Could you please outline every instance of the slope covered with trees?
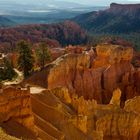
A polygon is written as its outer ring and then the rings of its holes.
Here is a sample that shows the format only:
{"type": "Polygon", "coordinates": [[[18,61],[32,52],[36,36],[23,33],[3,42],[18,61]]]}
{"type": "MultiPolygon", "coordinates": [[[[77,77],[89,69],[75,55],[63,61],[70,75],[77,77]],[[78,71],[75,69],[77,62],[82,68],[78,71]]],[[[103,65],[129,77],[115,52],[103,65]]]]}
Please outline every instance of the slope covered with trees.
{"type": "Polygon", "coordinates": [[[101,11],[96,11],[84,14],[81,15],[74,18],[73,20],[80,24],[81,26],[85,28],[89,31],[99,33],[120,33],[121,33],[140,32],[140,4],[136,4],[124,5],[112,3],[109,9],[101,11]]]}
{"type": "Polygon", "coordinates": [[[94,41],[94,45],[98,40],[99,43],[100,38],[103,37],[103,38],[110,37],[114,38],[115,37],[120,37],[132,43],[136,50],[140,50],[140,39],[139,41],[140,35],[140,4],[120,4],[112,3],[109,9],[100,11],[95,11],[88,13],[80,15],[72,19],[74,21],[78,23],[79,24],[94,36],[91,40],[95,39],[94,41]]]}
{"type": "Polygon", "coordinates": [[[6,51],[12,50],[15,49],[16,43],[21,40],[25,40],[28,41],[33,44],[41,42],[48,42],[46,43],[50,46],[57,47],[68,45],[70,44],[74,45],[86,43],[87,39],[87,35],[85,31],[77,24],[73,22],[69,21],[65,21],[65,22],[53,24],[42,24],[29,25],[19,26],[12,28],[1,29],[0,32],[0,49],[6,51]]]}

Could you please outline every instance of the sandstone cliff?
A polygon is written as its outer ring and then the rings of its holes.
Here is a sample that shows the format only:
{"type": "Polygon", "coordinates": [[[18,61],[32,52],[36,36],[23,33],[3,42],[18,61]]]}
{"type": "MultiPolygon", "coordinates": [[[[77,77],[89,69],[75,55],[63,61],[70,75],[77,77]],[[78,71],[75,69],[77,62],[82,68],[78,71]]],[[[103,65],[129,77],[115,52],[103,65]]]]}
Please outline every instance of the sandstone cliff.
{"type": "Polygon", "coordinates": [[[31,140],[39,139],[40,140],[140,140],[140,109],[139,105],[140,99],[140,69],[134,67],[131,63],[133,56],[133,49],[128,47],[124,47],[117,45],[102,44],[88,51],[82,52],[81,49],[76,51],[70,51],[71,53],[60,57],[41,71],[36,72],[28,79],[24,81],[22,87],[24,84],[29,88],[21,88],[20,85],[7,87],[0,89],[0,126],[10,134],[18,137],[22,137],[31,140]]]}
{"type": "MultiPolygon", "coordinates": [[[[117,140],[139,140],[140,136],[140,120],[139,101],[140,97],[136,97],[132,99],[126,101],[123,110],[120,106],[120,102],[121,92],[119,88],[113,91],[113,96],[110,102],[110,104],[106,105],[97,104],[97,101],[93,99],[91,100],[86,100],[83,96],[79,97],[74,93],[69,93],[68,88],[60,87],[52,89],[48,89],[34,93],[33,93],[28,89],[24,88],[20,89],[13,87],[7,87],[1,91],[0,99],[1,103],[0,110],[0,117],[1,123],[3,128],[10,127],[9,129],[13,129],[13,131],[19,132],[25,132],[19,126],[19,124],[17,128],[11,125],[18,123],[27,128],[29,133],[33,132],[42,140],[72,140],[117,140]]],[[[28,134],[27,139],[35,140],[37,137],[31,138],[28,134]]],[[[25,134],[27,135],[27,131],[25,134]]]]}
{"type": "Polygon", "coordinates": [[[7,87],[5,88],[0,90],[0,126],[7,130],[9,133],[13,134],[17,133],[21,133],[18,135],[18,134],[16,135],[19,136],[20,137],[24,135],[24,136],[29,135],[26,137],[30,137],[32,138],[37,134],[36,131],[34,123],[34,120],[32,112],[31,107],[30,93],[29,90],[25,89],[21,89],[17,87],[7,87]],[[22,134],[21,130],[23,130],[26,134],[21,135],[22,134]],[[31,133],[26,133],[28,130],[31,133]]]}
{"type": "MultiPolygon", "coordinates": [[[[34,114],[35,119],[35,123],[39,129],[44,131],[43,135],[46,139],[46,133],[50,135],[49,137],[58,139],[75,140],[117,140],[115,139],[122,140],[139,140],[140,136],[140,116],[138,106],[139,97],[135,99],[130,99],[133,101],[127,101],[124,109],[121,109],[118,103],[114,102],[117,99],[118,102],[120,102],[119,98],[121,93],[119,89],[114,91],[114,95],[111,100],[112,104],[104,105],[97,104],[96,100],[86,100],[82,97],[79,98],[78,96],[74,94],[71,97],[66,88],[54,88],[56,89],[46,90],[41,93],[33,94],[31,99],[32,101],[32,106],[34,114]]],[[[42,134],[39,130],[39,136],[43,139],[42,134]]]]}
{"type": "Polygon", "coordinates": [[[131,62],[133,55],[133,49],[116,45],[111,45],[106,44],[102,45],[98,45],[93,53],[87,52],[80,54],[68,54],[59,58],[51,64],[47,66],[44,70],[40,72],[36,72],[33,76],[29,78],[26,82],[31,84],[38,85],[46,87],[50,89],[57,87],[67,87],[70,93],[75,93],[79,96],[83,96],[86,99],[95,99],[99,103],[109,103],[110,99],[111,99],[113,90],[119,87],[122,91],[121,102],[122,106],[126,100],[140,94],[139,93],[139,78],[140,80],[139,74],[139,70],[135,70],[131,62]]]}

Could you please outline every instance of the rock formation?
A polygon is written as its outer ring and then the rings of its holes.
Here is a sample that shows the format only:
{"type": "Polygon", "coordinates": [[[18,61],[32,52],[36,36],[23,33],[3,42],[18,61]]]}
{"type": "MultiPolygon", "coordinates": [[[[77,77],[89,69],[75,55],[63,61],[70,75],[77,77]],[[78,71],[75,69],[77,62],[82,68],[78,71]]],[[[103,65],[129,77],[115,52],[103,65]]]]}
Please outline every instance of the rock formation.
{"type": "MultiPolygon", "coordinates": [[[[42,140],[115,140],[140,140],[140,111],[139,106],[140,96],[140,69],[133,66],[131,62],[133,55],[133,49],[116,45],[103,44],[96,47],[96,49],[85,52],[81,54],[68,54],[61,57],[49,65],[43,70],[34,74],[28,79],[23,82],[22,85],[27,84],[33,87],[24,88],[10,87],[2,89],[0,95],[0,116],[1,126],[6,130],[6,126],[11,122],[17,123],[26,128],[35,135],[34,138],[28,137],[32,140],[34,140],[38,138],[42,140]],[[32,89],[36,89],[35,93],[32,89]]],[[[16,130],[10,125],[9,129],[16,130]]]]}
{"type": "MultiPolygon", "coordinates": [[[[119,105],[113,104],[103,105],[97,104],[96,100],[86,100],[82,97],[79,98],[77,95],[74,94],[70,97],[69,95],[68,99],[71,98],[71,102],[67,102],[67,98],[64,98],[65,94],[70,95],[66,89],[62,88],[54,88],[56,89],[47,90],[37,94],[33,94],[31,99],[32,101],[32,106],[34,114],[35,120],[38,130],[43,130],[43,134],[39,131],[39,135],[42,139],[42,135],[46,138],[66,139],[71,140],[71,139],[76,140],[114,140],[118,139],[119,140],[139,140],[140,136],[140,116],[138,106],[139,97],[135,99],[130,99],[133,101],[127,101],[124,109],[121,109],[119,105]],[[132,107],[130,107],[131,105],[132,103],[132,107]],[[39,109],[36,108],[39,107],[39,109]],[[58,96],[57,94],[58,91],[58,96]],[[48,136],[49,133],[49,138],[48,136]]],[[[121,91],[118,89],[114,91],[114,95],[118,95],[120,96],[121,91]]],[[[119,102],[118,96],[117,97],[117,102],[119,102]]]]}
{"type": "Polygon", "coordinates": [[[19,126],[27,128],[27,130],[29,130],[31,134],[30,136],[38,134],[35,128],[34,122],[34,118],[31,109],[31,103],[30,94],[29,90],[25,89],[20,89],[17,87],[7,87],[3,89],[1,89],[0,94],[0,123],[2,127],[6,128],[6,130],[9,130],[8,126],[14,129],[16,129],[16,125],[19,126]],[[15,128],[14,126],[15,124],[15,128]]]}
{"type": "Polygon", "coordinates": [[[104,136],[104,140],[109,140],[120,139],[124,140],[128,139],[135,140],[139,140],[140,124],[140,116],[136,115],[138,114],[122,111],[121,111],[116,112],[108,114],[101,118],[97,120],[96,125],[97,131],[103,131],[104,136]]]}
{"type": "Polygon", "coordinates": [[[140,101],[140,97],[139,96],[137,97],[132,98],[134,99],[130,99],[125,102],[125,107],[124,108],[125,110],[130,112],[134,112],[138,114],[140,114],[140,109],[139,105],[140,101]]]}
{"type": "Polygon", "coordinates": [[[125,100],[132,98],[140,93],[139,86],[139,82],[140,77],[139,75],[140,71],[135,69],[131,63],[133,55],[133,49],[128,47],[123,48],[122,46],[114,45],[102,44],[104,45],[98,45],[92,56],[90,52],[85,52],[81,54],[68,54],[61,57],[51,64],[46,67],[43,71],[36,73],[25,82],[30,83],[35,85],[35,84],[46,87],[50,89],[57,87],[67,87],[70,93],[75,93],[79,96],[83,96],[86,99],[95,99],[99,103],[109,103],[112,96],[113,90],[119,87],[122,90],[121,103],[123,107],[125,100]],[[96,53],[96,58],[95,56],[96,53]]]}
{"type": "Polygon", "coordinates": [[[110,104],[120,106],[120,102],[121,94],[121,90],[120,89],[116,89],[113,93],[112,100],[111,98],[110,104]]]}
{"type": "Polygon", "coordinates": [[[115,90],[111,101],[109,101],[113,104],[107,105],[100,105],[94,100],[86,100],[82,97],[79,97],[75,94],[70,94],[66,88],[57,88],[49,90],[45,90],[39,93],[29,95],[29,90],[23,89],[18,89],[14,87],[8,87],[1,92],[0,99],[1,102],[0,111],[1,112],[0,117],[1,122],[7,122],[11,120],[19,123],[33,132],[37,133],[39,138],[43,140],[49,139],[51,140],[60,139],[60,140],[64,139],[69,140],[71,139],[76,140],[80,139],[83,140],[87,139],[96,140],[103,140],[103,139],[107,140],[122,139],[122,140],[129,139],[139,140],[140,122],[139,110],[138,107],[139,97],[130,100],[125,103],[124,109],[121,109],[118,103],[120,102],[119,99],[121,93],[120,89],[115,90]],[[29,102],[31,98],[31,103],[29,102]]]}

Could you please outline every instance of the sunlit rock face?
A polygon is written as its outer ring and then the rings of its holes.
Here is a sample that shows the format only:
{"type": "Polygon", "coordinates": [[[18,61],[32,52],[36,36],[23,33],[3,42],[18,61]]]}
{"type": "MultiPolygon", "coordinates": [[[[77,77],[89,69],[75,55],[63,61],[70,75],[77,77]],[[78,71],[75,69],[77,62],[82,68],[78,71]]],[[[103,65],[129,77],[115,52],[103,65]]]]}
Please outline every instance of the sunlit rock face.
{"type": "Polygon", "coordinates": [[[140,136],[140,123],[139,96],[136,97],[125,102],[124,109],[120,105],[122,92],[119,87],[113,90],[111,99],[107,105],[99,104],[94,99],[90,100],[86,99],[82,96],[79,97],[76,93],[70,93],[66,87],[58,87],[50,89],[44,89],[39,91],[35,93],[30,93],[31,90],[24,88],[6,87],[8,88],[1,89],[0,100],[1,105],[0,108],[0,122],[7,122],[11,119],[19,123],[33,132],[37,134],[36,138],[43,140],[54,140],[56,139],[61,140],[65,139],[66,140],[102,140],[116,140],[114,139],[123,140],[131,139],[134,140],[139,140],[140,136]]]}
{"type": "Polygon", "coordinates": [[[139,70],[136,70],[131,63],[133,55],[133,49],[128,47],[124,47],[117,45],[101,44],[103,45],[98,45],[94,51],[84,52],[80,54],[68,54],[61,57],[45,68],[43,71],[35,73],[32,77],[27,80],[28,84],[29,83],[40,85],[46,87],[50,89],[57,87],[66,87],[70,93],[75,93],[79,96],[83,96],[86,99],[95,99],[99,103],[108,104],[112,96],[113,90],[119,87],[122,90],[121,103],[123,107],[125,100],[133,97],[139,94],[139,82],[138,82],[140,78],[139,74],[139,70]]]}
{"type": "Polygon", "coordinates": [[[30,128],[33,124],[33,117],[31,113],[31,109],[30,94],[29,90],[25,89],[21,90],[13,87],[9,87],[2,90],[1,89],[0,98],[0,103],[1,101],[0,109],[0,113],[1,121],[7,121],[12,118],[13,119],[25,126],[26,126],[30,128]]]}
{"type": "Polygon", "coordinates": [[[36,137],[37,133],[34,123],[34,118],[32,112],[31,105],[31,101],[29,89],[17,87],[12,87],[12,86],[10,87],[6,87],[2,89],[0,89],[0,127],[4,127],[6,130],[7,131],[13,134],[17,133],[15,132],[16,130],[18,134],[19,133],[20,133],[19,135],[17,134],[19,136],[22,132],[19,131],[24,131],[24,133],[28,132],[29,130],[29,135],[32,137],[36,137]]]}
{"type": "Polygon", "coordinates": [[[133,112],[140,114],[140,109],[139,105],[140,101],[140,97],[138,96],[135,97],[126,101],[125,103],[125,107],[124,108],[126,111],[133,112]]]}
{"type": "Polygon", "coordinates": [[[99,67],[111,65],[118,63],[120,63],[124,61],[130,62],[132,60],[133,54],[133,50],[130,46],[130,48],[128,47],[129,48],[122,47],[118,45],[114,45],[104,44],[102,45],[98,45],[96,48],[97,58],[95,60],[97,61],[93,61],[93,66],[91,67],[97,68],[95,67],[99,67]]]}
{"type": "Polygon", "coordinates": [[[46,67],[46,68],[39,72],[35,72],[31,77],[23,82],[22,85],[26,84],[34,86],[29,89],[18,89],[13,87],[4,89],[1,91],[0,98],[1,103],[0,110],[1,114],[0,116],[2,122],[7,122],[11,118],[36,134],[36,138],[43,140],[120,140],[140,140],[140,112],[139,108],[140,82],[140,71],[138,68],[134,68],[131,62],[133,55],[133,48],[125,48],[115,45],[102,44],[104,45],[99,45],[94,49],[86,52],[75,54],[75,53],[64,55],[46,67]]]}
{"type": "Polygon", "coordinates": [[[121,91],[118,87],[118,89],[114,90],[112,98],[110,101],[110,104],[120,106],[120,101],[121,95],[121,91]]]}
{"type": "MultiPolygon", "coordinates": [[[[110,104],[106,105],[97,104],[97,100],[84,100],[83,96],[79,97],[75,94],[70,94],[66,88],[54,88],[56,89],[46,90],[41,93],[31,95],[32,106],[32,110],[34,114],[35,119],[35,123],[38,128],[45,132],[43,136],[47,138],[46,133],[58,139],[75,140],[114,140],[139,140],[140,136],[140,116],[138,106],[139,97],[134,98],[129,101],[126,101],[124,109],[119,106],[120,101],[121,91],[118,89],[114,90],[112,100],[111,98],[110,104]],[[44,123],[46,125],[41,125],[44,123]]],[[[41,132],[39,130],[39,136],[42,138],[41,132]]]]}
{"type": "MultiPolygon", "coordinates": [[[[35,93],[30,94],[30,90],[24,88],[20,89],[13,87],[7,87],[1,91],[0,99],[1,103],[0,110],[0,117],[1,123],[4,122],[6,123],[11,120],[15,121],[36,134],[34,140],[38,139],[45,140],[56,140],[54,139],[63,140],[80,140],[117,140],[139,140],[140,136],[140,122],[139,99],[140,97],[136,97],[125,102],[124,108],[121,108],[119,104],[120,104],[121,90],[118,88],[113,91],[113,95],[109,105],[104,105],[98,104],[96,100],[86,100],[83,96],[79,97],[74,93],[69,93],[68,89],[63,87],[59,87],[52,89],[48,89],[35,93]]],[[[19,127],[19,132],[21,131],[19,127]]],[[[32,139],[27,137],[28,139],[32,139]]]]}
{"type": "Polygon", "coordinates": [[[140,124],[140,118],[137,114],[128,112],[120,111],[116,111],[116,112],[109,114],[105,115],[105,116],[100,118],[96,123],[97,129],[97,131],[101,131],[102,130],[104,134],[104,140],[111,140],[120,139],[125,140],[130,139],[135,140],[139,140],[140,124]]]}

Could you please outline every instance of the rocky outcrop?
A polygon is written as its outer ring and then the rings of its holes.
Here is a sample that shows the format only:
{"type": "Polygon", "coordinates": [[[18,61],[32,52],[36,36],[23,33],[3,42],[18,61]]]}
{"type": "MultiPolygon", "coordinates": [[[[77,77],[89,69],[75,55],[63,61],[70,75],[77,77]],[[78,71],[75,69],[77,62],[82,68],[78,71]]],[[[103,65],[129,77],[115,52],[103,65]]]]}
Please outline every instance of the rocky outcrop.
{"type": "MultiPolygon", "coordinates": [[[[17,124],[16,123],[26,128],[32,133],[35,135],[38,134],[35,132],[37,132],[35,128],[33,115],[32,113],[31,106],[30,93],[28,89],[21,89],[17,87],[7,87],[3,89],[1,89],[0,94],[0,124],[5,128],[9,123],[14,122],[13,124],[17,124]]],[[[11,128],[11,129],[15,129],[13,125],[11,128]]],[[[15,130],[10,130],[13,131],[15,130]]]]}
{"type": "Polygon", "coordinates": [[[94,118],[97,106],[97,102],[95,100],[89,101],[91,100],[86,100],[82,97],[78,98],[78,96],[74,94],[71,97],[70,94],[66,88],[54,88],[56,89],[46,90],[37,94],[32,94],[31,97],[32,109],[34,114],[35,122],[37,129],[40,130],[44,131],[43,136],[42,138],[42,134],[39,130],[39,137],[45,140],[49,137],[50,138],[62,139],[71,140],[71,139],[76,140],[87,140],[85,139],[94,140],[103,140],[103,132],[101,131],[96,131],[95,126],[95,122],[94,118]]]}
{"type": "Polygon", "coordinates": [[[61,57],[48,66],[41,72],[37,72],[31,77],[25,83],[35,84],[46,87],[50,89],[58,87],[67,87],[70,93],[75,93],[79,96],[83,96],[86,99],[95,99],[99,103],[109,103],[112,96],[113,90],[119,87],[122,91],[121,102],[123,107],[125,100],[126,100],[140,94],[139,89],[139,70],[135,70],[131,62],[133,55],[133,49],[128,47],[123,48],[122,46],[116,45],[103,44],[97,46],[95,50],[91,54],[91,51],[80,54],[68,54],[61,57]]]}
{"type": "Polygon", "coordinates": [[[84,134],[81,130],[85,131],[84,130],[85,123],[86,124],[84,119],[80,119],[80,117],[78,117],[74,109],[70,107],[71,103],[71,99],[69,95],[68,90],[64,88],[57,88],[50,90],[46,90],[41,93],[37,94],[32,94],[31,98],[32,108],[34,115],[35,119],[35,123],[39,131],[40,130],[43,130],[44,132],[43,136],[42,138],[42,133],[39,132],[39,137],[40,137],[44,140],[45,140],[48,138],[61,140],[65,139],[68,140],[72,140],[70,139],[76,140],[80,139],[81,140],[85,140],[86,138],[86,134],[84,134]],[[69,96],[68,98],[66,97],[69,96]]]}
{"type": "Polygon", "coordinates": [[[130,62],[132,60],[133,54],[133,49],[131,47],[127,48],[123,47],[119,45],[113,45],[106,44],[102,45],[98,45],[96,48],[97,57],[93,63],[92,67],[95,68],[105,66],[107,65],[108,66],[118,63],[120,63],[124,61],[130,62]]]}
{"type": "Polygon", "coordinates": [[[97,100],[87,100],[82,97],[78,97],[78,95],[74,93],[73,94],[69,93],[67,88],[61,87],[56,88],[49,90],[50,89],[43,90],[38,93],[34,93],[30,94],[29,87],[28,90],[22,87],[22,90],[14,87],[9,87],[1,90],[0,101],[1,102],[0,109],[0,121],[6,123],[6,125],[10,126],[18,132],[23,131],[18,127],[19,130],[16,129],[7,122],[11,121],[16,122],[27,128],[31,132],[38,134],[37,136],[42,140],[47,140],[45,139],[54,140],[56,139],[61,140],[80,140],[117,140],[139,140],[140,136],[140,118],[139,101],[140,97],[136,97],[125,102],[125,107],[122,109],[119,104],[120,104],[121,90],[118,88],[113,91],[113,96],[110,102],[110,104],[106,105],[97,104],[97,100]]]}
{"type": "Polygon", "coordinates": [[[140,100],[140,96],[136,96],[138,97],[134,97],[133,99],[127,100],[125,103],[125,107],[123,108],[127,111],[132,112],[136,112],[134,113],[140,114],[140,109],[139,104],[140,100]]]}
{"type": "Polygon", "coordinates": [[[37,72],[24,82],[26,84],[28,83],[34,85],[42,86],[41,88],[33,87],[26,89],[20,89],[13,87],[4,88],[1,92],[0,97],[0,119],[2,123],[12,121],[20,124],[35,133],[41,140],[56,140],[54,139],[63,140],[117,140],[140,140],[140,116],[139,101],[140,87],[139,83],[140,77],[140,71],[138,68],[134,68],[131,62],[133,55],[133,49],[116,45],[101,44],[97,46],[96,49],[81,53],[74,53],[65,55],[59,58],[41,71],[37,72]]]}
{"type": "Polygon", "coordinates": [[[110,102],[110,104],[120,106],[120,102],[121,94],[121,90],[119,89],[115,89],[117,90],[114,90],[112,98],[110,102]]]}
{"type": "Polygon", "coordinates": [[[0,122],[8,124],[9,128],[14,130],[16,129],[12,127],[17,123],[25,127],[32,132],[39,138],[43,140],[95,140],[140,140],[140,117],[139,100],[140,88],[139,84],[140,76],[140,70],[133,67],[131,60],[133,56],[133,48],[123,48],[117,45],[109,45],[106,44],[102,45],[98,45],[96,49],[85,52],[81,54],[68,54],[61,57],[46,67],[43,71],[37,72],[23,83],[27,84],[28,83],[34,87],[28,88],[9,87],[7,88],[1,89],[0,98],[0,122]],[[8,122],[16,122],[13,126],[8,122]],[[40,85],[43,87],[38,87],[40,85]]]}
{"type": "Polygon", "coordinates": [[[105,116],[98,119],[96,123],[96,127],[97,131],[103,131],[104,136],[104,140],[108,140],[121,139],[123,140],[128,139],[135,140],[139,140],[140,124],[140,116],[137,115],[137,114],[129,112],[130,113],[123,111],[118,111],[105,115],[105,116]]]}
{"type": "MultiPolygon", "coordinates": [[[[39,129],[43,130],[52,137],[57,139],[76,140],[80,139],[81,140],[89,139],[90,140],[117,140],[115,139],[122,140],[139,140],[140,134],[140,116],[138,106],[139,99],[135,98],[131,101],[127,101],[124,109],[121,109],[119,105],[121,93],[120,89],[115,90],[110,104],[106,105],[102,105],[98,104],[95,100],[86,100],[82,97],[78,97],[75,93],[71,96],[66,88],[54,88],[56,89],[46,90],[41,93],[35,94],[32,95],[32,106],[35,118],[35,123],[39,129]],[[131,107],[132,104],[132,109],[131,107]]],[[[40,137],[40,132],[39,135],[40,137]]]]}

